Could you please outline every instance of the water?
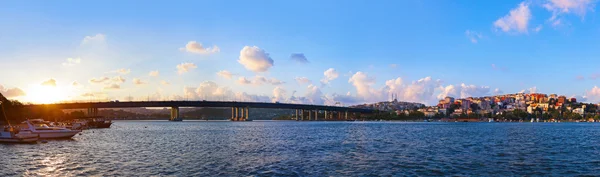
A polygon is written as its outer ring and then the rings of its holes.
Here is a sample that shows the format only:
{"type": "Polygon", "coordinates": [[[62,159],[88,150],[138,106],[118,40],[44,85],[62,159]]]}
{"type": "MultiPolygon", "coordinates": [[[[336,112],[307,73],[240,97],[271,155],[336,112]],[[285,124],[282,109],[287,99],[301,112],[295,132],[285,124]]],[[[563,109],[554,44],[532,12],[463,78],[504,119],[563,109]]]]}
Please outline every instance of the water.
{"type": "Polygon", "coordinates": [[[76,175],[131,176],[374,176],[446,176],[450,175],[469,176],[555,176],[600,175],[600,124],[588,123],[411,123],[389,122],[178,122],[142,121],[118,121],[109,129],[88,130],[70,140],[50,141],[46,144],[10,145],[0,144],[0,176],[72,176],[76,175]]]}

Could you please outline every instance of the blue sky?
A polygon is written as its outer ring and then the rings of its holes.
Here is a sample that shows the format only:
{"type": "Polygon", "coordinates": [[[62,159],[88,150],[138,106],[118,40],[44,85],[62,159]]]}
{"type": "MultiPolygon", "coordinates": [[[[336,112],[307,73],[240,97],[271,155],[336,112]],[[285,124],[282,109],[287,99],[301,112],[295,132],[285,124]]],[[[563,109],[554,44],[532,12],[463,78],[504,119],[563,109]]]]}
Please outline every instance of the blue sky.
{"type": "Polygon", "coordinates": [[[501,93],[532,92],[553,93],[577,97],[593,103],[600,101],[598,52],[600,27],[597,23],[596,0],[480,1],[426,1],[422,0],[382,1],[67,1],[2,1],[0,8],[0,70],[0,92],[13,98],[27,102],[53,102],[63,100],[117,99],[122,100],[142,100],[201,99],[293,102],[315,104],[354,104],[387,100],[392,93],[398,94],[401,100],[431,104],[443,96],[461,97],[491,95],[501,93]],[[303,54],[308,62],[300,62],[289,58],[293,54],[303,54]],[[306,78],[311,82],[298,82],[296,78],[306,78]],[[157,75],[150,76],[150,71],[158,71],[157,75]],[[334,72],[324,73],[332,67],[334,72]],[[121,69],[128,72],[116,72],[121,69]]]}

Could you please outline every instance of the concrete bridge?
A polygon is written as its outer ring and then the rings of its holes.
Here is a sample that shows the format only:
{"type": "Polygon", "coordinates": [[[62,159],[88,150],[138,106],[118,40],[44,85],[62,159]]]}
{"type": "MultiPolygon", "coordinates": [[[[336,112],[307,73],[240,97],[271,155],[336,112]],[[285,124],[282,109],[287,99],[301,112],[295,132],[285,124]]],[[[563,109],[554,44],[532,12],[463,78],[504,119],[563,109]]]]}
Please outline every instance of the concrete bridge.
{"type": "Polygon", "coordinates": [[[88,116],[96,116],[99,108],[123,108],[146,107],[171,107],[171,112],[170,121],[181,121],[182,119],[179,115],[179,107],[215,107],[219,108],[230,107],[232,111],[230,120],[235,121],[244,121],[251,120],[249,116],[250,108],[292,109],[296,109],[295,118],[297,120],[351,120],[359,118],[363,114],[367,114],[374,113],[374,110],[368,109],[353,108],[336,106],[316,105],[299,104],[277,103],[245,102],[221,101],[138,101],[124,102],[113,101],[109,102],[93,102],[71,103],[39,104],[25,105],[26,108],[31,108],[48,107],[60,109],[87,109],[88,116]],[[320,113],[323,113],[324,117],[319,117],[320,113]]]}

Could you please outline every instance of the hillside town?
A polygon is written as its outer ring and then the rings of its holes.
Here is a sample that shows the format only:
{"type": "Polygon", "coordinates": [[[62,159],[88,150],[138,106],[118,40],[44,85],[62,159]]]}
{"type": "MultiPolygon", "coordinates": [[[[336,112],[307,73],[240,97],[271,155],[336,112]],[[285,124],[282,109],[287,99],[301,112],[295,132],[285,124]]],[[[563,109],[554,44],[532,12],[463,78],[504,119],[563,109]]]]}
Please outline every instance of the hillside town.
{"type": "Polygon", "coordinates": [[[520,122],[526,121],[537,122],[593,122],[600,121],[600,104],[583,103],[574,98],[555,94],[529,93],[515,93],[502,95],[479,97],[472,97],[456,99],[452,97],[446,97],[440,100],[437,105],[429,106],[419,103],[403,102],[396,100],[371,104],[358,105],[353,107],[376,109],[380,111],[379,118],[388,119],[418,119],[425,116],[425,120],[452,121],[466,121],[470,122],[485,121],[520,122]]]}

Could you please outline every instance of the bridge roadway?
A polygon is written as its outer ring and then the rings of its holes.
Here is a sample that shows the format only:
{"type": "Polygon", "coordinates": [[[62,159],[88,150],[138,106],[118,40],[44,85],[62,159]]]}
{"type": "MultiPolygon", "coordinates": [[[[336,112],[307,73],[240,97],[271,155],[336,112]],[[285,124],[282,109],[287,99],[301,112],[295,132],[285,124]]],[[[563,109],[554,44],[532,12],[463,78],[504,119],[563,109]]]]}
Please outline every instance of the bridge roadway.
{"type": "Polygon", "coordinates": [[[170,120],[176,121],[180,121],[179,112],[179,107],[232,107],[232,121],[244,121],[249,120],[249,108],[293,109],[296,109],[295,120],[343,120],[355,119],[355,114],[369,114],[375,111],[370,109],[353,108],[336,106],[316,105],[299,104],[279,103],[245,102],[223,101],[142,101],[120,102],[114,102],[93,102],[71,103],[40,104],[26,105],[24,106],[27,108],[49,107],[61,109],[87,109],[90,116],[96,116],[98,112],[98,108],[123,108],[146,107],[171,107],[171,115],[170,120]],[[324,113],[324,117],[319,118],[319,113],[324,113]],[[311,115],[314,111],[314,119],[312,115],[311,115]],[[352,117],[348,117],[349,112],[352,117]]]}

